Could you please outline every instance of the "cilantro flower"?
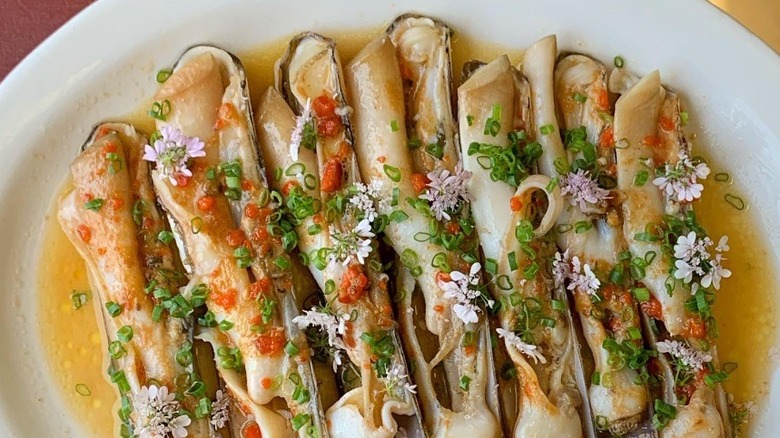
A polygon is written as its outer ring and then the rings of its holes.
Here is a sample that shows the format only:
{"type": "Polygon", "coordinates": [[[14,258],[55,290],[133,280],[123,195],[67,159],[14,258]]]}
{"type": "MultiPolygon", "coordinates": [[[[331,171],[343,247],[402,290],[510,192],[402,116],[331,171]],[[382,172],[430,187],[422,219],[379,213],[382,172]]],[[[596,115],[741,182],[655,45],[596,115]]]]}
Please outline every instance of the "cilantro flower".
{"type": "Polygon", "coordinates": [[[179,403],[175,398],[175,393],[170,393],[166,386],[149,385],[143,386],[133,399],[133,407],[138,414],[141,425],[136,427],[134,433],[141,438],[161,438],[171,436],[175,438],[184,438],[188,436],[187,428],[191,423],[191,419],[185,414],[181,413],[179,403]]]}
{"type": "Polygon", "coordinates": [[[680,203],[693,201],[700,198],[704,187],[702,184],[698,183],[698,179],[706,179],[710,172],[707,164],[703,162],[694,165],[692,161],[686,153],[680,153],[678,162],[674,165],[666,164],[662,173],[653,180],[653,184],[657,186],[666,196],[668,200],[680,203]]]}
{"type": "Polygon", "coordinates": [[[212,410],[210,422],[217,430],[225,427],[229,418],[229,410],[230,402],[226,393],[219,389],[216,394],[216,399],[212,404],[212,410]]]}
{"type": "Polygon", "coordinates": [[[705,363],[712,361],[712,356],[702,351],[691,348],[682,342],[674,340],[670,341],[661,341],[656,343],[656,349],[662,353],[666,353],[679,360],[683,365],[691,370],[698,371],[702,370],[705,363]]]}
{"type": "Polygon", "coordinates": [[[541,362],[542,364],[546,364],[546,359],[540,351],[538,346],[526,343],[518,336],[513,332],[501,328],[497,328],[496,331],[500,338],[505,339],[506,343],[514,348],[521,353],[530,358],[534,359],[535,363],[541,362]]]}
{"type": "Polygon", "coordinates": [[[416,385],[409,384],[408,375],[404,372],[404,368],[398,363],[394,363],[388,370],[385,379],[385,383],[386,391],[391,395],[395,397],[399,397],[402,395],[398,391],[403,390],[412,394],[416,394],[416,385]]]}
{"type": "Polygon", "coordinates": [[[601,211],[606,200],[609,199],[609,191],[598,186],[598,183],[593,179],[588,171],[580,169],[576,172],[571,172],[561,177],[560,182],[561,194],[568,197],[570,204],[577,207],[584,212],[589,213],[601,211]]]}
{"type": "Polygon", "coordinates": [[[472,264],[468,275],[457,271],[452,271],[449,275],[451,280],[446,282],[439,281],[439,285],[444,292],[444,297],[455,301],[453,308],[455,315],[466,324],[478,322],[478,313],[482,310],[476,305],[475,300],[482,294],[475,288],[479,283],[479,272],[482,268],[479,262],[472,264]]]}
{"type": "Polygon", "coordinates": [[[364,184],[358,181],[354,185],[356,192],[349,198],[350,206],[363,214],[363,218],[367,220],[371,224],[379,215],[378,211],[386,209],[387,199],[383,199],[382,194],[383,184],[381,180],[375,179],[368,184],[364,184]]]}
{"type": "Polygon", "coordinates": [[[440,221],[451,219],[449,212],[456,210],[461,202],[471,202],[471,197],[467,191],[467,185],[472,175],[471,172],[464,170],[459,162],[454,173],[451,174],[449,170],[445,169],[441,169],[435,170],[427,174],[428,181],[427,190],[418,197],[429,202],[431,211],[436,219],[440,221]]]}
{"type": "Polygon", "coordinates": [[[709,249],[715,244],[710,238],[705,236],[700,238],[693,230],[686,235],[679,236],[673,248],[675,260],[674,265],[675,269],[673,274],[676,279],[692,285],[692,293],[696,292],[700,286],[707,288],[712,286],[718,291],[722,279],[730,277],[733,273],[724,267],[722,263],[726,258],[721,254],[729,250],[728,237],[723,235],[716,247],[714,258],[709,249]],[[699,278],[699,283],[693,280],[699,278]]]}
{"type": "Polygon", "coordinates": [[[346,322],[350,320],[348,315],[339,315],[321,311],[316,308],[309,310],[305,310],[303,315],[300,315],[293,318],[292,323],[296,324],[300,330],[304,330],[309,327],[314,327],[327,334],[327,340],[333,360],[333,368],[334,373],[342,363],[341,353],[347,349],[342,337],[346,334],[346,322]]]}
{"type": "Polygon", "coordinates": [[[161,137],[154,142],[154,146],[145,145],[143,159],[144,160],[156,163],[156,169],[160,171],[161,175],[168,178],[173,185],[177,185],[176,176],[183,175],[189,177],[193,175],[187,166],[190,159],[200,157],[204,157],[206,154],[204,150],[205,144],[197,137],[187,137],[178,129],[171,126],[164,126],[160,131],[161,137]]]}
{"type": "Polygon", "coordinates": [[[353,259],[357,259],[360,264],[364,264],[372,249],[371,243],[375,235],[371,230],[371,226],[368,220],[364,217],[354,229],[348,232],[339,232],[332,224],[330,227],[330,234],[335,243],[329,256],[331,261],[341,261],[344,266],[347,266],[353,259]]]}

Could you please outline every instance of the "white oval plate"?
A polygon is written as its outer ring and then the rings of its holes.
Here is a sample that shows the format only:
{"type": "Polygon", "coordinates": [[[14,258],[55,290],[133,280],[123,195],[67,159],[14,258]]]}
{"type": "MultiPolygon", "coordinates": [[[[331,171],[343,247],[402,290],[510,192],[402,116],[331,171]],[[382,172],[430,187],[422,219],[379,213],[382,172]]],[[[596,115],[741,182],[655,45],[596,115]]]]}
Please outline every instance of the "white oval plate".
{"type": "MultiPolygon", "coordinates": [[[[641,73],[660,68],[665,82],[684,91],[699,126],[695,126],[720,162],[730,162],[730,171],[740,185],[751,190],[746,195],[769,241],[776,267],[780,248],[780,197],[777,192],[780,185],[780,57],[750,33],[703,0],[588,1],[571,0],[466,2],[446,0],[398,0],[387,2],[358,0],[281,2],[237,0],[103,0],[92,5],[49,38],[0,84],[0,237],[0,278],[4,279],[0,312],[0,437],[85,436],[56,391],[45,362],[36,325],[36,276],[44,214],[68,165],[93,124],[139,107],[155,90],[154,73],[158,67],[170,64],[185,47],[206,41],[236,52],[303,30],[322,31],[380,26],[401,12],[413,11],[434,15],[478,39],[520,48],[549,33],[558,33],[560,48],[586,52],[606,61],[618,53],[625,54],[632,70],[641,73]]],[[[775,364],[769,403],[759,421],[765,437],[780,429],[780,417],[765,414],[780,409],[780,375],[775,364]]]]}

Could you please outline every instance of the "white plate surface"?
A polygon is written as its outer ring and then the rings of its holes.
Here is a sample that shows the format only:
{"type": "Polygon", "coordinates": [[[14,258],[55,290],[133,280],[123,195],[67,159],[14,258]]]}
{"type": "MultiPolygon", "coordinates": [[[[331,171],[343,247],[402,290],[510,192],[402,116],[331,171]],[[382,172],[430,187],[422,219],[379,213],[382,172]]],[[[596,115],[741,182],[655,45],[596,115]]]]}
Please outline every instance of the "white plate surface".
{"type": "MultiPolygon", "coordinates": [[[[721,163],[728,163],[730,173],[742,187],[748,188],[746,196],[770,245],[776,267],[780,258],[780,111],[780,57],[746,30],[703,0],[499,0],[495,1],[411,0],[379,1],[353,0],[258,1],[240,0],[101,0],[72,20],[40,46],[0,84],[0,274],[2,281],[0,316],[0,437],[85,436],[80,426],[71,418],[47,371],[36,323],[36,266],[41,250],[43,217],[72,157],[94,123],[138,107],[155,90],[154,71],[174,60],[185,47],[205,41],[238,52],[298,31],[361,28],[384,25],[399,13],[411,11],[435,15],[475,38],[520,48],[549,33],[558,33],[560,48],[587,52],[605,61],[623,53],[634,71],[642,73],[659,67],[665,83],[683,90],[698,126],[694,127],[721,163]]],[[[780,410],[780,373],[774,364],[770,400],[760,418],[762,436],[773,436],[780,427],[780,416],[768,414],[780,410]]]]}

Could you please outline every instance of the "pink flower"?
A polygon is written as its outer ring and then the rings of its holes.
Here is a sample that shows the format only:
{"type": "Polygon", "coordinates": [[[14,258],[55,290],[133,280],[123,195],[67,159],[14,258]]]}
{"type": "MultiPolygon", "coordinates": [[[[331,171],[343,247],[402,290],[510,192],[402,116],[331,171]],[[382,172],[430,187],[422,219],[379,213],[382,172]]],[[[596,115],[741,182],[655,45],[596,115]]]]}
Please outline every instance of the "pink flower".
{"type": "Polygon", "coordinates": [[[160,131],[161,137],[154,142],[154,147],[145,144],[145,153],[142,158],[144,160],[156,163],[156,168],[163,177],[168,177],[170,181],[173,185],[177,185],[176,175],[193,176],[187,166],[190,158],[204,157],[206,154],[204,150],[205,144],[197,137],[187,137],[178,129],[171,126],[164,126],[160,131]]]}

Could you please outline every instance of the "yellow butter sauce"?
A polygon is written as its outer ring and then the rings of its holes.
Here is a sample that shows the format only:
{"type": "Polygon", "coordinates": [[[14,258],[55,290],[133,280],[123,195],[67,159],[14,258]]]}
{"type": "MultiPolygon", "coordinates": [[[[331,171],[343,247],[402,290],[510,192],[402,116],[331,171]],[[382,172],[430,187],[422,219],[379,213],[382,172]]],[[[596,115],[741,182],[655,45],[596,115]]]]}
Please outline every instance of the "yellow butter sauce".
{"type": "MultiPolygon", "coordinates": [[[[722,329],[718,345],[721,362],[736,361],[740,366],[726,384],[727,391],[733,393],[737,401],[753,400],[760,403],[767,395],[771,362],[767,360],[774,345],[777,320],[777,283],[772,260],[765,241],[758,235],[749,211],[738,211],[724,201],[725,193],[739,194],[740,188],[727,183],[714,182],[712,175],[707,181],[703,199],[696,208],[702,224],[715,241],[723,234],[730,235],[727,267],[733,271],[732,277],[723,281],[714,310],[722,329]]],[[[95,437],[113,436],[116,432],[115,419],[117,393],[106,380],[105,346],[98,328],[93,296],[87,305],[78,310],[73,310],[70,298],[71,290],[89,290],[85,266],[56,222],[56,207],[46,216],[39,282],[39,314],[41,336],[52,372],[61,392],[86,429],[95,437]],[[78,384],[85,384],[92,393],[88,396],[79,395],[74,387],[78,384]]],[[[284,52],[289,38],[283,38],[239,55],[246,69],[254,102],[274,81],[274,63],[284,52]]],[[[521,59],[522,50],[478,42],[467,35],[456,33],[453,38],[453,77],[458,82],[464,62],[473,59],[488,61],[502,54],[508,54],[514,66],[521,59]]],[[[383,29],[347,32],[322,32],[335,40],[344,66],[369,41],[381,33],[383,29]]],[[[155,125],[147,115],[145,105],[123,118],[148,134],[155,125]]]]}
{"type": "MultiPolygon", "coordinates": [[[[96,313],[97,299],[91,291],[87,303],[78,309],[74,308],[70,296],[73,290],[86,291],[90,289],[85,264],[61,229],[56,218],[56,200],[45,218],[43,249],[39,265],[38,319],[41,337],[51,374],[59,386],[59,391],[87,431],[97,437],[114,436],[114,415],[118,394],[107,380],[107,363],[104,357],[105,344],[96,313]],[[90,395],[84,396],[77,392],[76,385],[86,385],[90,395]]],[[[57,196],[63,195],[70,186],[67,182],[57,196]]]]}

